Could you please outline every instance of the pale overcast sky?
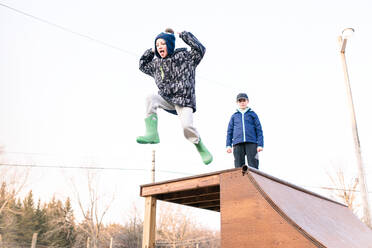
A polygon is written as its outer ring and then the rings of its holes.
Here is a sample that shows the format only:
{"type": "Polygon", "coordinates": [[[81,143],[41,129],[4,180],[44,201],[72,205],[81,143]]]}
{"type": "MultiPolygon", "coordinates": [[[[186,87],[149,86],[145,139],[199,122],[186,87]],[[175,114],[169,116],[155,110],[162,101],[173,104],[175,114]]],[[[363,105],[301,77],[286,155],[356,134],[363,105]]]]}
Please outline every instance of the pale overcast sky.
{"type": "MultiPolygon", "coordinates": [[[[364,165],[370,179],[372,171],[372,121],[370,117],[372,72],[371,1],[288,1],[265,0],[261,1],[158,1],[11,0],[0,0],[0,145],[5,147],[5,162],[9,163],[75,167],[92,166],[112,169],[95,171],[100,175],[100,184],[106,193],[116,192],[117,199],[110,218],[115,220],[122,218],[119,213],[134,201],[139,201],[139,185],[150,182],[151,150],[156,148],[157,181],[233,168],[233,156],[225,152],[225,140],[228,121],[236,107],[235,97],[238,92],[246,92],[250,99],[250,105],[260,118],[264,130],[265,148],[261,155],[260,170],[311,190],[328,195],[318,187],[331,185],[326,172],[331,171],[333,166],[342,166],[350,177],[356,173],[350,118],[337,38],[345,27],[354,27],[355,34],[347,45],[346,52],[357,117],[364,165]],[[208,49],[198,69],[196,84],[197,110],[194,121],[204,142],[214,156],[214,162],[206,167],[193,146],[184,138],[178,118],[159,110],[159,130],[161,142],[158,146],[138,145],[134,139],[144,133],[145,96],[157,91],[153,79],[138,70],[139,56],[154,45],[154,37],[168,26],[178,31],[191,31],[208,49]]],[[[84,170],[72,169],[67,170],[32,168],[29,189],[33,189],[36,198],[49,199],[53,193],[62,198],[68,195],[70,186],[67,178],[74,176],[77,182],[86,176],[84,170]]],[[[175,46],[183,48],[184,44],[179,38],[175,46]]]]}

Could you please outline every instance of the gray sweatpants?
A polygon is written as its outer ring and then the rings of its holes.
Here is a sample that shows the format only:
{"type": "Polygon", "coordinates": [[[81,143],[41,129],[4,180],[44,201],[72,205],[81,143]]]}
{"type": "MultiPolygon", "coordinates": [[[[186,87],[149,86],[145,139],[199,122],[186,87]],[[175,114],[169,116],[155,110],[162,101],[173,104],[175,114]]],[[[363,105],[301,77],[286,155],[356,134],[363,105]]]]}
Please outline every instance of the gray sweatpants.
{"type": "Polygon", "coordinates": [[[189,107],[184,107],[170,103],[165,100],[159,95],[155,94],[149,95],[146,99],[146,118],[152,114],[157,114],[157,108],[160,108],[168,110],[176,110],[182,126],[185,138],[191,142],[195,144],[199,143],[199,138],[200,140],[199,133],[193,125],[193,109],[189,107]]]}

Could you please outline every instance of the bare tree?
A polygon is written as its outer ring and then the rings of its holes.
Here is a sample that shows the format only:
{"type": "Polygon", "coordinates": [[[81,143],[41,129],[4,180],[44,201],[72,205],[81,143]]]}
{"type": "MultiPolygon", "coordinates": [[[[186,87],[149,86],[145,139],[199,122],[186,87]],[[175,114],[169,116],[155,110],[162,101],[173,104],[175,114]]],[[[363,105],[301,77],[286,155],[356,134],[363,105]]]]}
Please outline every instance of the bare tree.
{"type": "Polygon", "coordinates": [[[336,199],[340,199],[345,205],[355,213],[357,213],[360,206],[361,205],[357,203],[357,189],[359,184],[358,177],[354,176],[347,179],[345,177],[345,173],[340,167],[335,169],[333,173],[331,173],[327,172],[328,176],[333,184],[334,188],[329,188],[331,191],[332,196],[336,198],[336,199]]]}
{"type": "Polygon", "coordinates": [[[138,248],[142,247],[142,239],[143,221],[141,217],[142,213],[139,210],[137,206],[133,203],[131,208],[127,214],[127,218],[124,225],[116,224],[111,224],[106,227],[104,231],[105,235],[106,244],[110,243],[112,238],[112,248],[138,248]]]}
{"type": "Polygon", "coordinates": [[[99,243],[102,238],[102,231],[104,227],[103,220],[109,209],[111,205],[114,200],[114,194],[109,201],[105,205],[104,195],[99,193],[99,181],[96,174],[89,171],[87,173],[87,192],[88,198],[85,202],[83,199],[82,192],[78,190],[75,184],[73,184],[78,205],[84,219],[82,224],[79,225],[78,228],[82,229],[84,233],[88,236],[91,244],[91,247],[95,248],[99,248],[99,243]]]}
{"type": "Polygon", "coordinates": [[[126,223],[125,226],[126,233],[125,238],[125,242],[129,248],[130,247],[137,248],[142,247],[142,238],[143,226],[142,211],[140,214],[140,211],[138,207],[134,202],[129,212],[128,213],[128,218],[126,223]]]}
{"type": "Polygon", "coordinates": [[[198,245],[199,248],[206,247],[220,247],[219,234],[201,226],[197,221],[197,218],[191,213],[190,208],[179,205],[166,203],[159,204],[159,210],[157,225],[157,243],[158,247],[170,247],[174,248],[187,247],[194,247],[198,245]]]}
{"type": "Polygon", "coordinates": [[[8,207],[9,200],[15,198],[19,194],[26,184],[28,177],[29,173],[29,169],[24,170],[20,170],[17,168],[13,168],[8,165],[5,161],[4,154],[5,154],[5,150],[3,146],[0,146],[0,186],[6,186],[6,190],[3,195],[1,200],[0,209],[0,214],[5,211],[11,211],[8,207]]]}

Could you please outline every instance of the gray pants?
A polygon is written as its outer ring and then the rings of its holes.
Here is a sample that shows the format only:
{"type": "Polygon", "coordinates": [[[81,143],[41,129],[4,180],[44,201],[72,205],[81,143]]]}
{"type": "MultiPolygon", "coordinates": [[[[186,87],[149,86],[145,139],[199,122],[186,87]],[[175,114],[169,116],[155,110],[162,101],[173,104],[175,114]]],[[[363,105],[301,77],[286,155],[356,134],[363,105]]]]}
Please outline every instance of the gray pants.
{"type": "Polygon", "coordinates": [[[200,140],[199,133],[193,125],[193,109],[189,107],[184,107],[170,103],[163,99],[160,95],[155,94],[153,95],[149,95],[146,99],[146,118],[152,114],[157,114],[157,108],[161,108],[167,110],[174,110],[176,111],[181,122],[185,138],[191,142],[195,144],[199,143],[199,138],[200,140]]]}
{"type": "Polygon", "coordinates": [[[248,165],[257,169],[258,169],[259,165],[259,161],[257,155],[257,145],[256,143],[244,142],[245,143],[240,143],[233,146],[234,162],[236,168],[242,167],[245,163],[245,156],[247,156],[247,159],[248,165]]]}

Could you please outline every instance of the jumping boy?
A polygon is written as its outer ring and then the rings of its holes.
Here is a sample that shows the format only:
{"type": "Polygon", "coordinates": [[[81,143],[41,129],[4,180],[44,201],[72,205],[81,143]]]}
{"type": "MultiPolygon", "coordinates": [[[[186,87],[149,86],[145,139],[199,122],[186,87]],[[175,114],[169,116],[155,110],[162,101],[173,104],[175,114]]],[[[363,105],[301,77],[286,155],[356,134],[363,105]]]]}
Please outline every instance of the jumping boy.
{"type": "Polygon", "coordinates": [[[263,149],[263,133],[259,119],[256,113],[249,108],[248,105],[249,101],[246,93],[239,93],[236,100],[238,105],[238,110],[232,115],[228,125],[227,134],[226,144],[227,152],[231,153],[233,149],[234,159],[234,164],[236,168],[243,166],[245,163],[245,156],[247,156],[248,165],[257,169],[259,165],[258,152],[261,152],[263,149]]]}
{"type": "Polygon", "coordinates": [[[205,47],[189,32],[184,31],[178,34],[185,43],[191,47],[191,52],[184,48],[175,49],[175,36],[172,29],[168,29],[160,34],[155,38],[155,48],[146,50],[140,59],[140,63],[139,69],[143,72],[153,77],[159,90],[157,94],[148,96],[146,100],[146,119],[145,117],[146,132],[144,136],[137,137],[137,142],[141,144],[158,144],[160,141],[157,129],[158,123],[157,109],[161,108],[173,114],[178,115],[182,126],[185,138],[194,144],[199,152],[204,163],[208,164],[212,162],[213,158],[211,154],[201,141],[199,133],[193,125],[193,114],[196,110],[195,89],[195,70],[205,53],[205,47]]]}

